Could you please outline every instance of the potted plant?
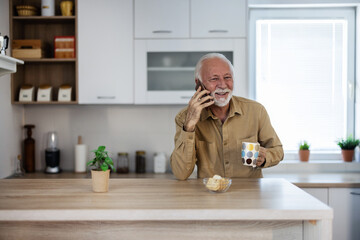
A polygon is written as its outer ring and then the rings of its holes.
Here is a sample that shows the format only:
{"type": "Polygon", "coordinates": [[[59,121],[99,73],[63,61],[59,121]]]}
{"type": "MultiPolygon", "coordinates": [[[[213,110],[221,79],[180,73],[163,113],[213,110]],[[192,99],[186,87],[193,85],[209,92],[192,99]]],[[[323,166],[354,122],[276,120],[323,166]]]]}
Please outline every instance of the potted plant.
{"type": "Polygon", "coordinates": [[[352,162],[353,157],[354,153],[354,149],[359,145],[360,141],[359,139],[356,139],[351,136],[351,135],[346,139],[340,139],[337,143],[337,144],[342,150],[342,156],[344,161],[347,162],[352,162]]]}
{"type": "Polygon", "coordinates": [[[95,157],[87,163],[87,166],[93,166],[95,167],[91,169],[92,183],[93,191],[96,192],[108,192],[109,186],[109,182],[110,170],[109,168],[113,169],[113,160],[108,156],[108,152],[106,151],[105,150],[106,146],[99,146],[98,148],[90,152],[94,153],[95,157]]]}
{"type": "Polygon", "coordinates": [[[304,141],[300,143],[299,150],[299,155],[300,161],[304,162],[308,162],[309,160],[310,152],[309,147],[310,149],[309,143],[308,145],[307,141],[304,141]]]}

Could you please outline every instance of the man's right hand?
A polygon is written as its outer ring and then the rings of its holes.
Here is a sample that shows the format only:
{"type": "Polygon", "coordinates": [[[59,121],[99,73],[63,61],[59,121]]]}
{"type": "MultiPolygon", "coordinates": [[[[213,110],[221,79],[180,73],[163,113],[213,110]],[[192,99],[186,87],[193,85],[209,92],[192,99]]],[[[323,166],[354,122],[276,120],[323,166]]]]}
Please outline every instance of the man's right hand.
{"type": "Polygon", "coordinates": [[[210,91],[206,90],[201,91],[201,87],[199,87],[189,102],[188,107],[186,118],[184,125],[184,130],[188,132],[191,132],[195,130],[195,127],[200,118],[201,113],[203,109],[214,104],[214,102],[213,97],[209,95],[204,97],[205,94],[210,94],[210,91]],[[209,102],[205,102],[208,101],[209,99],[209,102]]]}

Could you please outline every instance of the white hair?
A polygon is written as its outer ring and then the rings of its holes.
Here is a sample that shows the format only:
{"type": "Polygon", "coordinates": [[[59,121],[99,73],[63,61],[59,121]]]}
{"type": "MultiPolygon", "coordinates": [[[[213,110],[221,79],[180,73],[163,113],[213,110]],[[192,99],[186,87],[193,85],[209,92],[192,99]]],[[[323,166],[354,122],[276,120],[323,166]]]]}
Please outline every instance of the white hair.
{"type": "Polygon", "coordinates": [[[218,53],[208,53],[200,58],[196,65],[195,70],[195,79],[199,79],[202,83],[201,75],[201,71],[203,64],[204,61],[208,59],[217,58],[222,60],[228,64],[231,71],[231,74],[234,79],[234,71],[233,66],[229,60],[222,54],[218,53]]]}

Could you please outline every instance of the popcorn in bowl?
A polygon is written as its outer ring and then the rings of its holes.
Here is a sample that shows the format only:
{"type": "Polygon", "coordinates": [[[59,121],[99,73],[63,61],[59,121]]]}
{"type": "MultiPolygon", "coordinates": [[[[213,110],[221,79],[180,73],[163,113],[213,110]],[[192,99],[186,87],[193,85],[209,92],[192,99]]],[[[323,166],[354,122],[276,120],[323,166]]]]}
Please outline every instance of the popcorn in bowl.
{"type": "Polygon", "coordinates": [[[222,177],[218,175],[215,175],[211,178],[204,178],[203,181],[204,184],[209,191],[216,192],[226,192],[230,186],[232,182],[233,181],[229,178],[222,178],[222,177]]]}

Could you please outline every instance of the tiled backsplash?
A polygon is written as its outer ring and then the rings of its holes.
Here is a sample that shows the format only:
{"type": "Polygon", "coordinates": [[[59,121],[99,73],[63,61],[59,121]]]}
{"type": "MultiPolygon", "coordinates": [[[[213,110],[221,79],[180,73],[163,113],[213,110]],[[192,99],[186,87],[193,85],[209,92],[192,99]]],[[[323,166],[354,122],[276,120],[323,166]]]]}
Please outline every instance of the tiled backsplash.
{"type": "MultiPolygon", "coordinates": [[[[33,136],[36,142],[36,170],[43,170],[45,167],[45,153],[47,133],[50,131],[58,131],[59,145],[61,156],[60,166],[63,170],[74,171],[74,147],[77,142],[77,136],[81,134],[84,144],[88,145],[89,150],[95,149],[98,145],[105,145],[116,162],[117,152],[128,152],[130,161],[130,171],[135,171],[135,151],[140,150],[146,150],[147,165],[146,168],[148,173],[153,171],[153,156],[155,152],[165,152],[168,161],[174,146],[175,123],[174,119],[176,115],[184,106],[175,105],[171,106],[143,106],[121,105],[109,105],[53,106],[43,106],[34,105],[30,106],[25,106],[25,118],[26,124],[35,124],[35,128],[33,131],[33,136]]],[[[279,165],[265,170],[267,172],[351,172],[360,171],[360,163],[345,163],[341,161],[311,161],[308,163],[301,163],[297,160],[283,160],[279,165]]],[[[23,135],[25,138],[25,130],[23,130],[23,135]]],[[[88,155],[90,160],[91,154],[88,155]]]]}
{"type": "Polygon", "coordinates": [[[145,150],[147,159],[147,172],[152,172],[153,168],[153,156],[155,152],[165,152],[168,160],[173,149],[174,145],[175,123],[174,119],[176,115],[184,106],[135,106],[123,105],[59,106],[55,105],[43,106],[31,105],[33,106],[25,106],[25,118],[26,124],[35,124],[35,129],[33,129],[33,137],[36,142],[36,170],[43,170],[45,167],[45,152],[48,131],[54,131],[58,132],[59,147],[61,156],[60,167],[64,170],[74,170],[74,147],[77,142],[78,135],[82,135],[83,143],[87,145],[89,150],[95,149],[98,145],[105,145],[115,161],[117,157],[117,152],[128,152],[130,161],[130,171],[134,171],[135,167],[135,150],[145,150]]]}

